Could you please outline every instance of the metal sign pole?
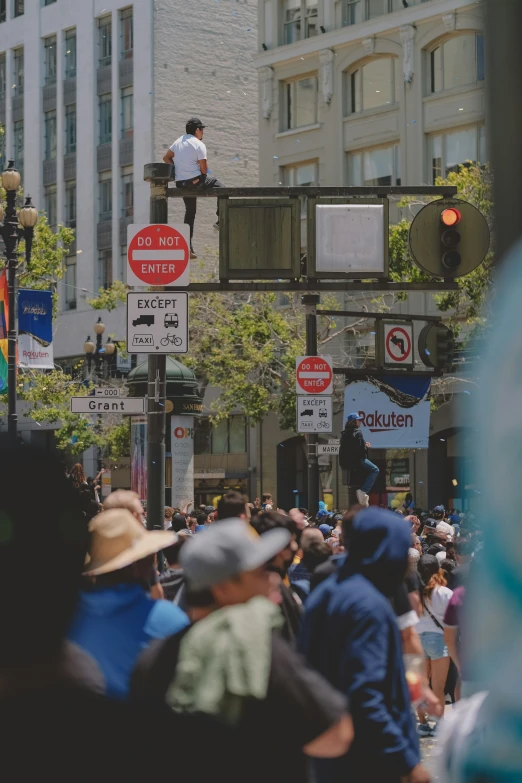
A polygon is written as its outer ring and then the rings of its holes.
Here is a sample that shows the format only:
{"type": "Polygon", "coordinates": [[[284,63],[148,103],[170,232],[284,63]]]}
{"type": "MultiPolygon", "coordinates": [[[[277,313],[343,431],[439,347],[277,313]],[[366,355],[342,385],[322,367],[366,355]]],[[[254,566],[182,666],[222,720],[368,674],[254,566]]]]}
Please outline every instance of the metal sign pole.
{"type": "MultiPolygon", "coordinates": [[[[307,455],[308,511],[310,515],[315,516],[319,508],[319,468],[317,452],[318,434],[305,434],[307,455]]],[[[310,356],[317,356],[317,328],[316,307],[320,300],[320,296],[316,294],[304,295],[301,300],[306,312],[306,353],[310,356]]]]}

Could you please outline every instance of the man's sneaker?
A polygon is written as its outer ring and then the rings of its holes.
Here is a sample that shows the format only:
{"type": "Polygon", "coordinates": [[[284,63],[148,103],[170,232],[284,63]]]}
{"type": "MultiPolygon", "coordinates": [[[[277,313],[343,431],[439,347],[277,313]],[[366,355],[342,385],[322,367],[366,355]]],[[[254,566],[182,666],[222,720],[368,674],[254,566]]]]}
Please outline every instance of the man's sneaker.
{"type": "Polygon", "coordinates": [[[366,500],[367,496],[366,493],[361,490],[357,490],[356,492],[357,498],[359,505],[364,506],[368,505],[367,504],[366,500]]]}
{"type": "Polygon", "coordinates": [[[213,228],[218,231],[220,230],[219,220],[215,224],[213,224],[213,228]]]}
{"type": "Polygon", "coordinates": [[[431,727],[429,723],[424,724],[420,724],[417,726],[417,730],[419,737],[433,737],[435,732],[433,728],[431,727]]]}
{"type": "Polygon", "coordinates": [[[193,260],[197,259],[197,256],[191,247],[190,252],[190,259],[193,260]]]}

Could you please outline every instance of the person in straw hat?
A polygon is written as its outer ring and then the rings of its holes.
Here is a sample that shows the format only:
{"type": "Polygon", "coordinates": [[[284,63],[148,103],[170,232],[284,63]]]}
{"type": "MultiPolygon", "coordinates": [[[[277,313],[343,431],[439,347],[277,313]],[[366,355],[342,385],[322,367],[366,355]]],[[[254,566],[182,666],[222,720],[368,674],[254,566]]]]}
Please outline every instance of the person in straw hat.
{"type": "Polygon", "coordinates": [[[167,601],[153,599],[148,593],[148,584],[156,552],[177,542],[177,534],[167,531],[147,531],[128,509],[114,508],[97,515],[88,526],[91,534],[90,558],[83,576],[91,577],[91,584],[81,593],[77,610],[67,637],[86,651],[96,660],[104,675],[107,695],[124,700],[128,694],[130,676],[140,652],[154,639],[162,639],[180,631],[189,623],[187,616],[179,607],[167,601]]]}

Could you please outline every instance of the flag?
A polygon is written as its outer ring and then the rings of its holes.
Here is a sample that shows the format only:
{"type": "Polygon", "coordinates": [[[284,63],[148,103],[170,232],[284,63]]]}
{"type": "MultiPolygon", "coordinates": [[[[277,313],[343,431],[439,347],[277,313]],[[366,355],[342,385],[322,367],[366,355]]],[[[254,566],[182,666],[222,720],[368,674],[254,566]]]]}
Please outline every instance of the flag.
{"type": "Polygon", "coordinates": [[[8,301],[7,276],[7,271],[5,267],[0,276],[0,395],[6,394],[8,387],[8,322],[9,318],[8,301]]]}

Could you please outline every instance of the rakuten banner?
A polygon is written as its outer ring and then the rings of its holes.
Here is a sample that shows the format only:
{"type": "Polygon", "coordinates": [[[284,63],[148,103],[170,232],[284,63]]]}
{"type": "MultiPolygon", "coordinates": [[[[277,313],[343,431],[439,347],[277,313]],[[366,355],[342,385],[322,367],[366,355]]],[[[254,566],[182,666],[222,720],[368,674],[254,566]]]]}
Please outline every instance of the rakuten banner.
{"type": "Polygon", "coordinates": [[[21,289],[18,293],[18,363],[20,367],[28,367],[40,369],[54,369],[52,337],[52,291],[28,290],[21,289]]]}
{"type": "Polygon", "coordinates": [[[424,399],[416,399],[382,383],[378,385],[365,381],[350,384],[346,387],[344,405],[344,422],[349,413],[356,412],[363,416],[361,427],[366,441],[371,443],[371,447],[385,449],[404,448],[417,449],[429,447],[430,403],[424,399]]]}

